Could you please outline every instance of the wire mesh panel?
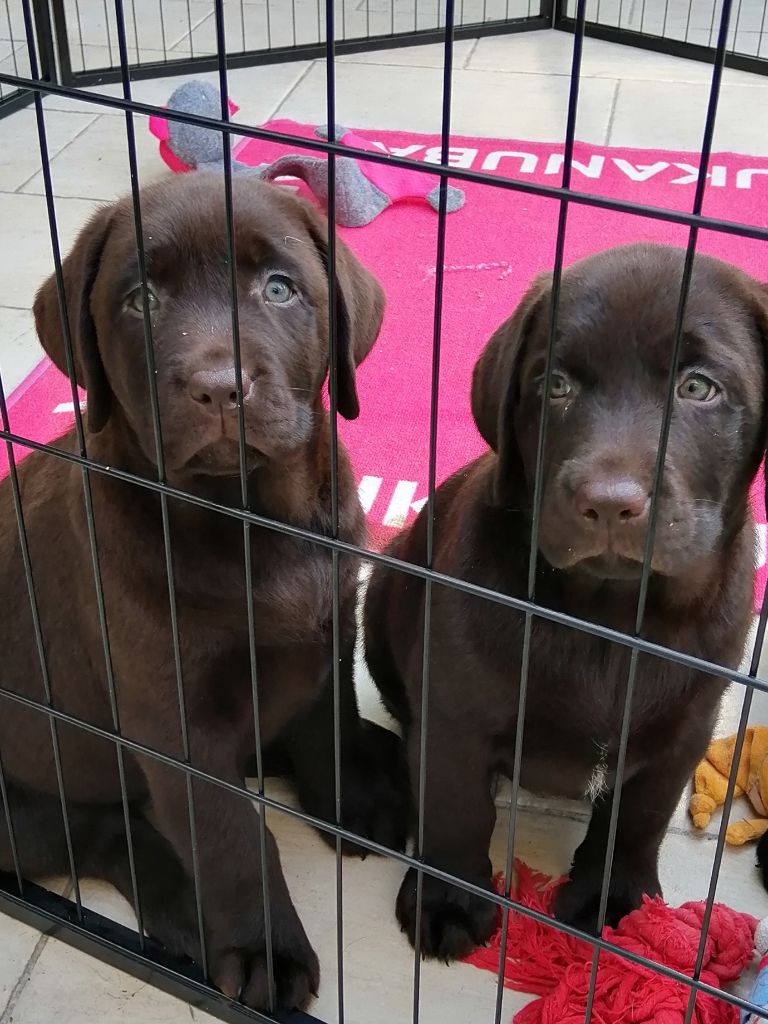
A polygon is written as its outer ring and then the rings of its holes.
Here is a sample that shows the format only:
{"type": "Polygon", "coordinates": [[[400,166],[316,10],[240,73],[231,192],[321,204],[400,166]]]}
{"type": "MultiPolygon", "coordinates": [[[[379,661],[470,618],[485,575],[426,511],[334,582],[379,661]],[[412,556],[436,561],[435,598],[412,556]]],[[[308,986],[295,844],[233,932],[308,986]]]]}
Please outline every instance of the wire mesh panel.
{"type": "MultiPolygon", "coordinates": [[[[216,67],[216,11],[210,0],[131,0],[125,7],[127,57],[133,70],[148,74],[177,73],[216,67]]],[[[324,4],[317,0],[227,0],[224,7],[224,27],[229,67],[249,62],[305,58],[322,55],[326,34],[324,4]]],[[[443,5],[436,0],[336,0],[336,44],[340,52],[350,49],[392,46],[439,38],[445,20],[443,5]]],[[[60,62],[66,81],[104,81],[115,75],[119,63],[116,20],[112,5],[98,0],[55,0],[53,7],[59,43],[60,62]]],[[[545,26],[547,0],[464,0],[456,14],[456,32],[465,33],[508,31],[527,27],[545,26]]]]}
{"type": "MultiPolygon", "coordinates": [[[[587,23],[652,33],[659,11],[647,6],[576,3],[565,135],[557,183],[542,185],[457,165],[451,144],[455,38],[543,17],[546,11],[516,0],[339,0],[334,9],[311,0],[206,3],[202,0],[74,0],[54,9],[62,73],[82,82],[105,69],[120,76],[118,94],[90,93],[50,81],[50,54],[38,53],[31,0],[19,0],[20,36],[14,7],[6,5],[11,52],[0,70],[0,87],[33,97],[54,273],[47,295],[61,336],[59,360],[68,373],[76,426],[67,444],[49,444],[16,433],[0,381],[0,434],[8,455],[19,577],[25,584],[22,615],[34,655],[29,667],[38,690],[13,687],[0,673],[0,697],[8,714],[36,724],[35,737],[50,774],[46,821],[61,822],[57,867],[69,871],[69,899],[31,884],[29,829],[42,827],[26,817],[19,782],[0,749],[5,870],[0,887],[2,908],[231,1021],[285,1019],[278,979],[286,967],[272,919],[285,885],[279,872],[249,870],[270,861],[272,819],[280,814],[315,825],[333,847],[336,1018],[345,1021],[345,846],[386,856],[413,874],[413,1021],[422,1013],[425,892],[436,879],[500,914],[503,949],[511,914],[523,915],[573,936],[581,932],[514,901],[512,880],[526,740],[526,714],[536,687],[535,631],[543,623],[564,634],[592,638],[627,670],[618,699],[618,730],[610,753],[613,784],[603,800],[596,930],[600,935],[608,913],[614,857],[621,834],[631,724],[644,664],[661,663],[687,671],[702,686],[732,679],[745,692],[721,827],[716,839],[696,967],[691,976],[595,938],[585,1021],[589,1023],[602,952],[611,951],[687,986],[689,1021],[700,991],[760,1014],[759,1008],[702,980],[702,965],[753,691],[768,692],[758,670],[768,605],[762,607],[744,672],[657,643],[646,629],[652,567],[692,274],[701,233],[729,234],[765,244],[768,228],[706,217],[704,203],[723,68],[738,36],[738,10],[725,0],[706,26],[694,25],[701,8],[661,19],[660,37],[694,41],[691,32],[710,31],[697,45],[712,48],[713,71],[690,210],[658,208],[578,190],[574,175],[582,53],[587,23]],[[549,395],[553,384],[562,286],[574,210],[609,219],[618,213],[675,223],[686,235],[658,432],[643,561],[629,628],[624,632],[542,599],[540,537],[551,406],[543,401],[536,422],[528,553],[521,593],[507,593],[470,578],[435,570],[443,526],[438,507],[441,380],[446,303],[451,187],[460,183],[546,200],[557,216],[541,392],[549,395]],[[415,383],[429,398],[429,433],[416,439],[428,468],[422,559],[372,551],[349,531],[340,480],[348,470],[338,436],[339,417],[350,411],[346,255],[336,236],[339,161],[352,154],[374,166],[413,171],[415,163],[402,155],[341,145],[336,136],[336,45],[439,38],[443,46],[439,152],[418,168],[435,189],[434,271],[428,372],[415,383]],[[319,524],[266,513],[256,491],[246,419],[242,337],[246,332],[238,185],[228,141],[234,133],[265,142],[286,142],[327,160],[328,235],[319,241],[324,273],[322,317],[328,385],[323,455],[328,469],[319,524]],[[213,205],[220,210],[220,326],[234,370],[230,410],[237,413],[226,486],[195,489],[176,482],[161,394],[161,354],[154,315],[152,196],[142,190],[137,158],[136,116],[161,113],[175,123],[216,129],[224,140],[213,205]],[[478,608],[514,617],[521,638],[515,707],[504,872],[500,893],[430,861],[430,758],[435,758],[435,667],[441,668],[434,627],[446,595],[461,595],[478,608]],[[86,358],[91,306],[73,310],[72,264],[64,265],[43,103],[46,94],[76,98],[123,116],[131,194],[120,215],[133,263],[124,298],[135,327],[131,383],[147,393],[141,421],[129,424],[142,438],[141,465],[89,458],[89,450],[110,414],[97,361],[86,358]],[[361,568],[387,569],[421,594],[414,662],[419,679],[418,715],[409,725],[414,822],[412,850],[404,852],[354,829],[345,818],[345,681],[355,645],[346,628],[350,587],[361,568]],[[267,792],[264,741],[265,687],[281,626],[259,602],[256,581],[264,554],[283,545],[290,554],[292,572],[300,577],[307,563],[321,580],[327,605],[323,651],[328,677],[325,723],[330,740],[322,766],[332,796],[322,815],[292,808],[267,792]],[[30,526],[36,512],[18,456],[29,451],[78,483],[78,504],[70,513],[81,547],[79,600],[90,631],[89,668],[103,686],[103,715],[94,718],[59,701],[49,593],[40,591],[40,538],[30,526]],[[212,644],[208,653],[222,679],[237,674],[247,690],[247,746],[252,749],[251,788],[221,768],[220,744],[203,744],[194,721],[230,712],[220,691],[203,696],[195,689],[192,633],[213,626],[222,608],[189,600],[196,581],[185,570],[185,526],[193,519],[213,541],[198,552],[200,578],[231,550],[217,546],[222,521],[231,528],[238,569],[231,583],[244,640],[234,661],[212,644]],[[286,137],[272,128],[230,123],[228,70],[233,59],[296,51],[317,46],[324,59],[324,112],[329,138],[286,137]],[[110,806],[109,861],[122,866],[113,879],[136,911],[137,929],[122,928],[85,908],[79,885],[91,865],[93,810],[71,795],[80,782],[63,752],[73,740],[94,755],[94,775],[110,775],[120,799],[110,806]],[[211,877],[239,869],[252,891],[234,894],[264,914],[264,991],[257,1000],[242,978],[230,984],[211,941],[211,877]],[[174,815],[172,842],[181,864],[166,882],[183,881],[195,956],[157,947],[145,918],[148,896],[169,852],[137,806],[147,793],[135,783],[138,768],[163,813],[174,815]],[[221,95],[220,117],[165,110],[132,100],[133,74],[207,66],[215,68],[221,95]],[[110,551],[101,503],[106,490],[147,519],[117,581],[103,570],[110,551]],[[151,641],[164,647],[155,684],[170,693],[164,716],[143,717],[126,697],[126,669],[151,641]],[[115,592],[150,558],[154,573],[152,636],[126,635],[115,611],[115,592]],[[251,812],[247,866],[214,861],[203,837],[237,832],[243,806],[251,812]],[[89,409],[82,414],[80,389],[87,383],[89,409]]],[[[309,672],[292,635],[279,646],[282,664],[298,656],[298,673],[309,672]]],[[[100,256],[96,243],[78,272],[92,283],[100,256]]],[[[494,1019],[503,1018],[503,971],[500,963],[494,1019]]],[[[100,211],[90,229],[96,237],[112,212],[100,211]]]]}
{"type": "MultiPolygon", "coordinates": [[[[30,55],[22,8],[15,0],[8,0],[0,9],[0,71],[27,79],[31,73],[30,55]]],[[[37,3],[33,9],[34,38],[43,79],[51,79],[55,74],[55,62],[49,12],[46,4],[37,3]]],[[[29,98],[23,91],[0,81],[0,116],[29,102],[29,98]]]]}
{"type": "MultiPolygon", "coordinates": [[[[722,7],[721,0],[623,0],[593,0],[587,8],[587,32],[601,38],[615,40],[624,39],[637,45],[693,59],[712,61],[717,44],[722,7]]],[[[768,53],[768,9],[763,0],[740,0],[734,7],[727,36],[726,65],[764,73],[764,61],[768,53]]],[[[564,27],[572,26],[576,8],[576,0],[560,3],[556,21],[564,27]]]]}

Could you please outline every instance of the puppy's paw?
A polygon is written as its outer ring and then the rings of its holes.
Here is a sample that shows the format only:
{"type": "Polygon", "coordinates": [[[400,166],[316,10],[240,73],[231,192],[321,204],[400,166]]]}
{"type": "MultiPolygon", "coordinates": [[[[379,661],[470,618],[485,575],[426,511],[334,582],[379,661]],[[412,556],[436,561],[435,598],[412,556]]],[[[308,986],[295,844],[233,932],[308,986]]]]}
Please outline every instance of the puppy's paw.
{"type": "MultiPolygon", "coordinates": [[[[396,734],[364,719],[361,723],[361,733],[353,748],[346,751],[342,765],[341,790],[341,824],[346,830],[394,850],[403,851],[407,840],[410,800],[402,741],[396,734]]],[[[335,821],[335,805],[333,787],[323,787],[299,780],[299,794],[302,805],[309,813],[331,823],[335,821]]],[[[354,843],[344,841],[341,852],[350,855],[366,857],[366,849],[354,843]]],[[[333,834],[320,830],[320,836],[334,849],[337,840],[333,834]]]]}
{"type": "MultiPolygon", "coordinates": [[[[597,935],[602,881],[602,870],[596,867],[588,870],[573,869],[568,880],[558,892],[555,901],[555,917],[563,923],[571,925],[590,935],[597,935]]],[[[625,867],[616,863],[612,874],[606,909],[605,926],[616,927],[623,917],[640,906],[644,895],[653,896],[662,894],[656,870],[625,867]]]]}
{"type": "MultiPolygon", "coordinates": [[[[369,721],[363,721],[361,742],[358,755],[345,764],[342,781],[342,825],[350,831],[396,851],[404,851],[407,840],[410,798],[402,742],[396,734],[369,721]]],[[[363,848],[349,844],[347,852],[365,856],[363,848]]]]}
{"type": "MultiPolygon", "coordinates": [[[[465,957],[475,948],[488,942],[498,926],[499,912],[496,904],[427,875],[423,875],[422,910],[420,929],[421,952],[423,957],[440,959],[447,962],[465,957]]],[[[407,935],[412,945],[416,945],[417,913],[417,871],[411,867],[405,876],[397,898],[396,912],[401,928],[407,935]]]]}
{"type": "MultiPolygon", "coordinates": [[[[317,958],[295,913],[283,915],[279,908],[273,919],[272,955],[275,1005],[275,1010],[297,1010],[305,1008],[318,991],[320,971],[317,958]]],[[[270,1009],[267,946],[263,935],[245,944],[215,947],[211,950],[210,963],[211,980],[224,994],[255,1010],[266,1011],[270,1009]]]]}

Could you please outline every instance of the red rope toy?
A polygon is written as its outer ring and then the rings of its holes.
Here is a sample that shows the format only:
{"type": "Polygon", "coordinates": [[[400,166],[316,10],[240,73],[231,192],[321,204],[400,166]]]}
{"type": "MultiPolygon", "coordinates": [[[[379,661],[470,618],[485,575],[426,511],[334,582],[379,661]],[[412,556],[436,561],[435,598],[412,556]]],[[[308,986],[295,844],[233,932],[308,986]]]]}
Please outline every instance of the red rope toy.
{"type": "MultiPolygon", "coordinates": [[[[514,1015],[514,1024],[583,1024],[592,964],[593,947],[588,942],[574,938],[523,915],[510,912],[504,968],[504,984],[508,988],[541,996],[514,1015]]],[[[594,1024],[683,1024],[691,991],[687,986],[611,953],[601,951],[591,1019],[594,1024]]],[[[688,903],[672,909],[659,898],[645,898],[642,907],[625,917],[615,929],[605,928],[602,937],[615,945],[692,977],[700,941],[704,903],[688,903]]],[[[717,988],[736,980],[753,956],[756,919],[717,903],[713,908],[700,979],[717,988]]],[[[511,898],[533,909],[551,916],[554,895],[564,879],[556,881],[516,861],[517,883],[511,898]]],[[[738,1024],[738,1009],[710,995],[698,994],[691,1024],[738,1024]]],[[[499,928],[487,947],[476,949],[466,960],[474,966],[498,973],[501,935],[499,928]]],[[[503,893],[503,877],[496,877],[496,890],[503,893]]]]}

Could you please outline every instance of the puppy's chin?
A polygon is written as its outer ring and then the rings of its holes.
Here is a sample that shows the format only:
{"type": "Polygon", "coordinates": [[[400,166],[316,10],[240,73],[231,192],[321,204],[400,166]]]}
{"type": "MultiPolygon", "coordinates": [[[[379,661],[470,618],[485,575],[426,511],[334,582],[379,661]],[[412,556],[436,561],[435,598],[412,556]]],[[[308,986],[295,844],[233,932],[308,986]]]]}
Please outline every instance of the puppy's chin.
{"type": "MultiPolygon", "coordinates": [[[[595,580],[632,582],[641,579],[643,568],[643,551],[630,556],[609,550],[597,551],[582,551],[572,548],[558,550],[541,542],[540,553],[553,568],[576,576],[583,575],[595,580]]],[[[651,573],[657,576],[663,576],[672,578],[686,576],[696,568],[699,559],[693,561],[683,550],[672,553],[662,550],[654,550],[651,565],[651,573]]]]}
{"type": "Polygon", "coordinates": [[[642,573],[642,562],[627,558],[623,556],[610,553],[586,558],[575,564],[574,569],[585,573],[595,578],[603,580],[629,581],[640,580],[642,573]]]}
{"type": "MultiPolygon", "coordinates": [[[[190,457],[177,471],[178,475],[225,477],[239,476],[241,471],[240,447],[238,441],[227,438],[222,438],[216,442],[206,445],[190,457]]],[[[245,454],[245,467],[248,474],[261,466],[267,461],[266,455],[258,449],[246,443],[245,454]]]]}
{"type": "Polygon", "coordinates": [[[540,546],[540,552],[546,560],[554,569],[573,574],[585,574],[593,578],[607,581],[612,580],[632,581],[640,578],[642,571],[642,560],[631,557],[608,550],[583,550],[572,547],[564,549],[556,545],[549,545],[542,539],[540,546]]]}

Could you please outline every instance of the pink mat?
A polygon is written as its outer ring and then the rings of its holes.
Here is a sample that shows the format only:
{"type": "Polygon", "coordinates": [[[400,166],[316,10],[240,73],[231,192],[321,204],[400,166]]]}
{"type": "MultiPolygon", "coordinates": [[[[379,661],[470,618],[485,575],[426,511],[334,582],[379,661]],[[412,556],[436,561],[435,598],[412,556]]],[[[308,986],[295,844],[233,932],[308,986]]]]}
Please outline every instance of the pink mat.
{"type": "MultiPolygon", "coordinates": [[[[378,548],[419,510],[426,498],[437,216],[424,202],[405,201],[386,211],[366,228],[341,230],[345,240],[382,281],[390,302],[380,339],[359,373],[361,416],[353,424],[340,420],[340,430],[357,470],[361,498],[369,517],[371,547],[378,548]]],[[[447,219],[438,439],[438,481],[484,450],[469,413],[469,384],[472,367],[486,339],[515,306],[534,274],[552,266],[559,205],[557,201],[469,184],[464,208],[447,219]]],[[[573,183],[574,189],[688,212],[692,204],[698,158],[694,153],[621,149],[576,144],[573,183]]],[[[753,225],[768,226],[768,159],[720,153],[713,155],[703,213],[753,225]]],[[[553,186],[559,183],[562,164],[561,145],[456,137],[452,138],[452,164],[553,186]]],[[[572,204],[569,212],[565,251],[566,263],[608,246],[643,240],[685,245],[688,231],[682,226],[572,204]]],[[[72,420],[70,383],[46,363],[11,396],[12,429],[37,440],[49,440],[68,428],[72,420]]],[[[764,243],[707,231],[700,233],[699,249],[736,264],[761,279],[768,278],[764,243]]],[[[420,161],[439,160],[439,137],[363,130],[359,134],[388,151],[420,161]]],[[[292,148],[246,139],[235,149],[239,159],[250,164],[270,161],[292,148]]],[[[765,587],[765,516],[760,481],[755,490],[755,509],[760,525],[758,598],[765,587]]],[[[307,137],[312,128],[279,120],[268,127],[307,137]]],[[[7,471],[4,452],[0,452],[0,474],[7,471]]]]}

